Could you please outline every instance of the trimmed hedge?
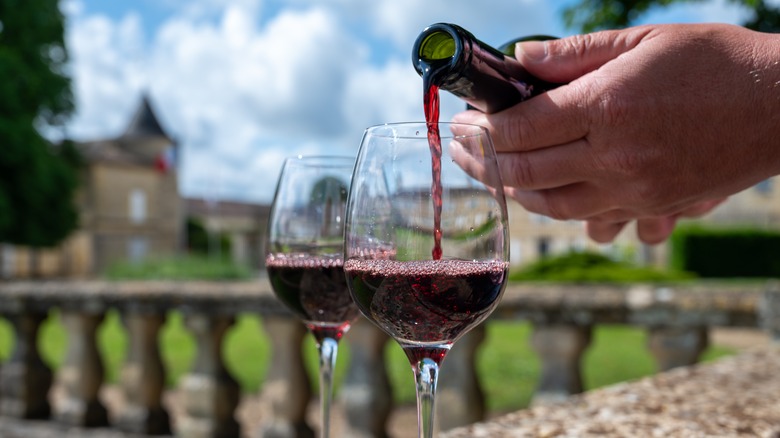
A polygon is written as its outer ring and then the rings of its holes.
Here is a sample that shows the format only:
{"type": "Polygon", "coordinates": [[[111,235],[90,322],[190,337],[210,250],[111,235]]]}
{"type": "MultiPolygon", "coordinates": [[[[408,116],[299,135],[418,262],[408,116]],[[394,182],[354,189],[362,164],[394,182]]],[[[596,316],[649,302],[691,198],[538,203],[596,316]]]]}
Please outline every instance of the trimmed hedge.
{"type": "MultiPolygon", "coordinates": [[[[187,247],[189,251],[194,254],[210,254],[210,247],[213,243],[209,241],[212,237],[206,229],[201,220],[193,217],[188,217],[186,221],[186,227],[187,247]]],[[[219,250],[220,254],[226,255],[230,254],[231,248],[231,242],[228,236],[224,233],[220,233],[215,237],[220,247],[212,250],[219,250]]]]}
{"type": "Polygon", "coordinates": [[[615,261],[604,255],[587,251],[582,252],[573,252],[553,257],[543,258],[517,271],[510,272],[509,281],[544,281],[578,283],[619,283],[648,282],[653,283],[685,280],[693,278],[691,274],[682,272],[662,271],[646,267],[638,267],[626,262],[615,261]]]}
{"type": "Polygon", "coordinates": [[[671,237],[671,266],[676,269],[693,272],[701,277],[716,278],[743,277],[780,277],[780,232],[750,228],[734,228],[726,229],[691,226],[678,228],[671,237]]]}

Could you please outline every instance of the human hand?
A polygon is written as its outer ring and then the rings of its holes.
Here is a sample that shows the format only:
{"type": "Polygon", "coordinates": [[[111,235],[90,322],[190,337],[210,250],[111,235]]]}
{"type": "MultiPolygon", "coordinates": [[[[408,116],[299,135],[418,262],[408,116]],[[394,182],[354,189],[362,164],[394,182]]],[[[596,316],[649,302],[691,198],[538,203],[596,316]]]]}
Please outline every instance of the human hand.
{"type": "Polygon", "coordinates": [[[776,56],[780,51],[780,39],[777,35],[757,33],[736,26],[711,24],[646,26],[617,31],[608,31],[551,41],[518,44],[517,57],[530,72],[547,81],[569,83],[493,115],[470,110],[455,116],[454,121],[478,124],[489,128],[496,146],[507,195],[518,201],[528,210],[559,219],[587,219],[591,236],[608,237],[617,224],[640,218],[646,224],[673,223],[671,218],[742,190],[780,172],[780,67],[776,56]]]}

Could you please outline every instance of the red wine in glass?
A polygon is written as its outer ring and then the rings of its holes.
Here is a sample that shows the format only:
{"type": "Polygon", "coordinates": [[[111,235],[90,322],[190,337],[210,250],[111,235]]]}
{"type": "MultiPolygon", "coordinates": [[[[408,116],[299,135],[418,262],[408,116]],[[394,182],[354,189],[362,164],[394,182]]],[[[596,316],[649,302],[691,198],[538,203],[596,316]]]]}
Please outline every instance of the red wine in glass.
{"type": "Polygon", "coordinates": [[[279,300],[302,321],[314,337],[319,354],[321,418],[320,437],[329,437],[330,404],[332,399],[332,377],[335,366],[339,341],[360,313],[349,295],[343,268],[343,217],[354,161],[353,157],[319,156],[299,156],[286,159],[279,178],[270,214],[266,252],[266,269],[273,290],[279,300]]]}
{"type": "MultiPolygon", "coordinates": [[[[345,271],[352,296],[363,315],[402,345],[413,370],[417,386],[418,428],[421,437],[430,438],[433,432],[433,410],[439,366],[454,342],[486,318],[496,307],[505,285],[508,265],[506,206],[495,155],[487,130],[473,125],[434,123],[433,117],[427,123],[398,123],[370,127],[365,132],[358,155],[347,205],[345,232],[345,271]],[[475,165],[483,168],[488,182],[477,181],[458,165],[457,159],[475,161],[475,165]],[[431,253],[431,222],[433,218],[434,249],[431,253]]],[[[425,103],[436,113],[436,97],[432,93],[425,103]]]]}
{"type": "Polygon", "coordinates": [[[327,336],[339,341],[344,333],[359,315],[359,311],[349,293],[343,268],[343,260],[341,256],[333,257],[313,257],[306,254],[269,254],[266,259],[266,267],[270,281],[278,298],[301,319],[319,342],[327,336]]]}
{"type": "Polygon", "coordinates": [[[507,264],[501,261],[427,260],[405,262],[392,260],[353,260],[346,261],[345,273],[353,289],[353,297],[364,314],[384,331],[400,342],[417,345],[421,347],[453,343],[463,334],[484,320],[497,305],[507,273],[507,264]]]}

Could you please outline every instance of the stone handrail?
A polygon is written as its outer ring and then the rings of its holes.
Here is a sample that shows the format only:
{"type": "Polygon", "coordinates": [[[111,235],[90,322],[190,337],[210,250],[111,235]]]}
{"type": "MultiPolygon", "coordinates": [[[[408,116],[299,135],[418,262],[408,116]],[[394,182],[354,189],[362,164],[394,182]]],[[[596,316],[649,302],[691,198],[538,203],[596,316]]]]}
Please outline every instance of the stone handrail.
{"type": "MultiPolygon", "coordinates": [[[[222,340],[239,313],[259,314],[273,351],[260,395],[269,413],[256,434],[265,437],[312,437],[312,427],[305,419],[311,392],[300,347],[306,334],[302,324],[288,313],[274,297],[266,280],[247,282],[177,282],[29,281],[0,283],[0,314],[10,321],[16,331],[16,345],[10,358],[0,366],[0,418],[51,418],[59,424],[84,427],[110,427],[130,433],[151,435],[168,434],[185,437],[239,437],[241,427],[234,415],[240,399],[239,387],[226,368],[221,355],[222,340]],[[170,310],[183,312],[185,324],[195,338],[197,353],[191,369],[179,382],[183,403],[181,414],[174,423],[161,400],[166,376],[156,338],[170,310]],[[124,411],[108,413],[98,394],[103,382],[103,365],[94,335],[108,309],[118,309],[128,334],[129,344],[120,380],[124,411]],[[69,340],[63,365],[54,377],[37,352],[38,329],[51,309],[59,309],[69,340]],[[56,404],[49,402],[49,390],[54,378],[65,394],[56,404]]],[[[598,324],[628,324],[646,327],[650,333],[648,347],[662,370],[695,363],[706,346],[709,326],[764,327],[776,336],[780,333],[780,291],[775,283],[732,286],[720,284],[692,283],[676,287],[608,286],[510,285],[492,319],[527,320],[534,326],[531,342],[542,363],[542,372],[534,396],[534,405],[559,401],[582,391],[580,360],[589,343],[592,327],[598,324]]],[[[387,337],[367,321],[360,320],[345,338],[352,352],[347,374],[339,395],[346,414],[350,437],[387,436],[386,424],[393,407],[383,353],[387,337]]],[[[475,354],[484,336],[484,326],[464,336],[450,352],[439,388],[437,427],[445,430],[484,420],[484,396],[475,367],[475,354]]]]}

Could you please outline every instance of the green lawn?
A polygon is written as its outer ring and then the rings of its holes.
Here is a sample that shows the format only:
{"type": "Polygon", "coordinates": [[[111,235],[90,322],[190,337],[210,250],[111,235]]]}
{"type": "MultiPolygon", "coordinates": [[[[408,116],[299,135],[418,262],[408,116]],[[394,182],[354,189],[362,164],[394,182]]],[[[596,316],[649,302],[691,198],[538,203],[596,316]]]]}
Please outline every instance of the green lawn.
{"type": "MultiPolygon", "coordinates": [[[[528,346],[529,324],[498,321],[488,324],[487,339],[479,351],[478,368],[487,397],[488,409],[494,412],[512,410],[527,406],[539,372],[539,362],[528,346]]],[[[653,361],[645,347],[645,333],[641,329],[622,326],[598,326],[584,360],[584,376],[587,388],[594,388],[651,374],[654,370],[653,361]]],[[[257,316],[241,316],[234,327],[227,335],[224,352],[228,368],[246,392],[257,392],[267,369],[270,346],[257,316]]],[[[181,315],[173,312],[161,334],[162,353],[168,372],[168,384],[173,386],[188,368],[195,353],[195,344],[183,325],[181,315]]],[[[98,335],[108,381],[115,383],[127,344],[127,338],[115,312],[110,312],[98,335]]],[[[389,342],[387,354],[389,373],[397,403],[414,403],[414,385],[411,371],[403,352],[394,342],[389,342]]],[[[42,328],[39,339],[41,351],[45,361],[56,369],[62,361],[65,353],[66,335],[55,312],[42,328]]],[[[10,354],[13,342],[12,329],[5,320],[0,319],[0,358],[5,361],[10,354]]],[[[316,385],[316,357],[314,343],[308,337],[303,349],[312,381],[316,385]]],[[[342,343],[335,377],[337,386],[343,379],[349,354],[347,343],[342,343]]],[[[705,361],[732,353],[729,349],[715,347],[706,352],[705,361]]],[[[446,360],[441,373],[447,373],[446,360]]]]}

